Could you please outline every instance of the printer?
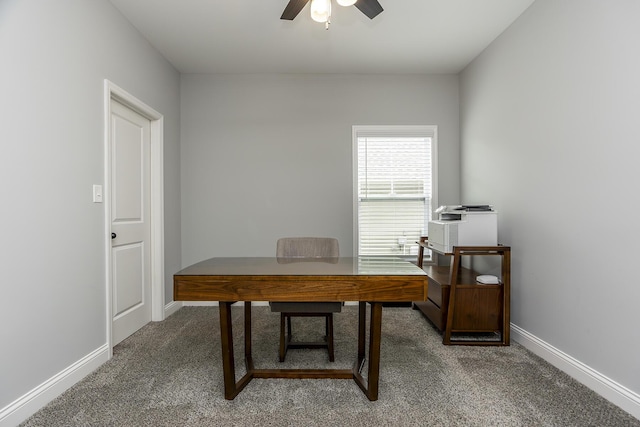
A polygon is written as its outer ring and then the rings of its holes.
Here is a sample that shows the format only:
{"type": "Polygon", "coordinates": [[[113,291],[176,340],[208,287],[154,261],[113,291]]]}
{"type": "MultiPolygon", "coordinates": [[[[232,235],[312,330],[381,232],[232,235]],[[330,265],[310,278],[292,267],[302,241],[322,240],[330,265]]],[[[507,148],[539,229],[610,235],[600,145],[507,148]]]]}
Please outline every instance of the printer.
{"type": "Polygon", "coordinates": [[[437,219],[428,222],[428,248],[440,253],[452,253],[454,246],[497,246],[497,212],[489,205],[454,205],[452,206],[441,206],[435,212],[437,219]]]}

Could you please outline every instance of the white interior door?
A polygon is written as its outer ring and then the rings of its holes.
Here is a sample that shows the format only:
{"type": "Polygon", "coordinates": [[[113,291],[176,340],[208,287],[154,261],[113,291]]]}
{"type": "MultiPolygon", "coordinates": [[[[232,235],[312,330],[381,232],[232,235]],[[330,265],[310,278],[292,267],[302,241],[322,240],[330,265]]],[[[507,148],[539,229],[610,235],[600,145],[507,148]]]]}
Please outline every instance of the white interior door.
{"type": "Polygon", "coordinates": [[[111,104],[111,141],[110,146],[111,154],[111,207],[110,211],[111,239],[112,341],[114,346],[151,321],[151,287],[150,166],[150,121],[136,112],[112,99],[111,104]]]}

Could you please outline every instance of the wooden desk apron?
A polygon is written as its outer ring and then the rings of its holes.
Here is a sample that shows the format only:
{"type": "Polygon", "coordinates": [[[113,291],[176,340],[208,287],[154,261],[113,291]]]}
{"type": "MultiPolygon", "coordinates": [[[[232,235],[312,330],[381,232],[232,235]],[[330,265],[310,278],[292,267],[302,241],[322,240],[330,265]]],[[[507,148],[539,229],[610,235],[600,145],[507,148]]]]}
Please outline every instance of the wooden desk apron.
{"type": "Polygon", "coordinates": [[[179,301],[367,301],[401,302],[424,301],[427,296],[427,283],[425,273],[413,264],[399,259],[389,258],[342,258],[319,259],[308,262],[294,262],[290,259],[264,258],[214,258],[192,265],[174,275],[174,300],[179,301]]]}
{"type": "Polygon", "coordinates": [[[381,332],[382,302],[424,301],[427,297],[427,277],[422,269],[406,261],[389,258],[337,258],[306,260],[267,258],[213,258],[190,266],[174,275],[174,301],[220,301],[220,325],[225,399],[233,399],[254,378],[324,378],[353,379],[370,401],[377,400],[378,396],[381,332]],[[351,369],[258,369],[254,367],[251,351],[251,301],[359,301],[357,356],[351,369]],[[236,382],[231,315],[231,304],[236,301],[246,301],[244,308],[244,358],[246,374],[236,382]],[[366,301],[371,305],[369,332],[368,372],[367,379],[361,374],[365,363],[366,323],[366,301]]]}

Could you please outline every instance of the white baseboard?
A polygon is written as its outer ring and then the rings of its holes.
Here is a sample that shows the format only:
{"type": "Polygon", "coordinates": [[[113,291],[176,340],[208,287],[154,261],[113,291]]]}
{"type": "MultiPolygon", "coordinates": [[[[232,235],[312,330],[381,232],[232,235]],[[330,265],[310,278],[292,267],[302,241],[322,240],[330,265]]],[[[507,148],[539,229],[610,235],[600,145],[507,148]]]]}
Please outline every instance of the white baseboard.
{"type": "Polygon", "coordinates": [[[182,302],[178,301],[173,301],[165,305],[164,314],[164,319],[165,319],[179,310],[183,306],[182,302]]]}
{"type": "Polygon", "coordinates": [[[0,427],[10,427],[17,425],[31,416],[51,401],[99,367],[109,359],[109,349],[106,343],[100,347],[49,379],[15,401],[0,410],[0,427]]]}
{"type": "Polygon", "coordinates": [[[600,395],[636,418],[640,419],[640,395],[605,376],[579,361],[519,327],[511,323],[511,337],[520,344],[600,395]]]}

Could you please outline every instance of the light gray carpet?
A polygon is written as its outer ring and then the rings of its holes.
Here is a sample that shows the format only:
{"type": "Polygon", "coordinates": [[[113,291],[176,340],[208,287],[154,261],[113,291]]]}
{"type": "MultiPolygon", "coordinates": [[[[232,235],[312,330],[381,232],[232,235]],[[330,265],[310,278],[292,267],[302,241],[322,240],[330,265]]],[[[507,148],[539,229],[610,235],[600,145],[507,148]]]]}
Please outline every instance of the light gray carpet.
{"type": "MultiPolygon", "coordinates": [[[[149,324],[115,348],[113,359],[23,423],[27,426],[372,426],[639,426],[639,421],[515,343],[508,347],[482,347],[442,346],[441,337],[419,312],[408,308],[384,308],[379,400],[371,403],[352,380],[313,380],[255,379],[231,402],[223,398],[218,307],[185,307],[163,322],[149,324]]],[[[323,367],[350,368],[356,351],[357,306],[347,306],[335,316],[336,340],[336,362],[329,364],[325,350],[290,350],[284,365],[277,362],[279,316],[262,306],[253,308],[253,354],[256,367],[323,367]]],[[[242,372],[242,306],[233,307],[236,368],[242,372]]],[[[322,331],[321,319],[294,319],[294,333],[310,339],[313,330],[322,331]]]]}

